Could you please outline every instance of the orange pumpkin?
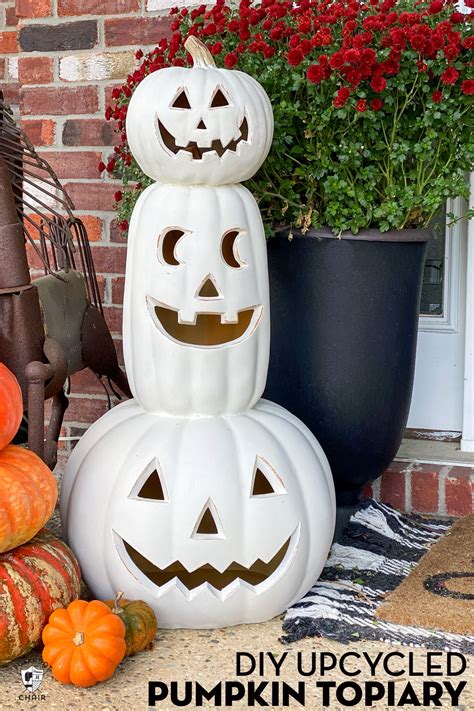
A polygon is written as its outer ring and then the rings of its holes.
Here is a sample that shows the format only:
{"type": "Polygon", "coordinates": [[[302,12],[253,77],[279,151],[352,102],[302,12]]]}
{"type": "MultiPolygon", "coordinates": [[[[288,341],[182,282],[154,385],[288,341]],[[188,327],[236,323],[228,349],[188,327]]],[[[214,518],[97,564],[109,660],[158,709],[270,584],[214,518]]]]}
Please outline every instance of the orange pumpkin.
{"type": "Polygon", "coordinates": [[[121,619],[108,608],[103,602],[96,600],[89,602],[77,600],[64,609],[55,610],[51,615],[42,635],[44,646],[43,659],[52,669],[53,676],[62,683],[83,687],[88,687],[110,678],[125,655],[126,650],[125,635],[125,626],[121,619]]]}
{"type": "Polygon", "coordinates": [[[57,499],[57,485],[55,477],[50,470],[36,454],[22,447],[10,445],[0,451],[0,553],[16,547],[30,540],[48,521],[54,509],[57,499]]]}
{"type": "Polygon", "coordinates": [[[0,363],[0,449],[8,445],[15,435],[20,425],[23,414],[23,404],[21,388],[14,374],[2,363],[0,363]]]}
{"type": "Polygon", "coordinates": [[[0,554],[0,664],[6,663],[26,653],[38,643],[43,629],[52,611],[69,603],[80,596],[80,572],[78,564],[70,549],[50,532],[43,529],[31,542],[6,553],[0,554]]]}

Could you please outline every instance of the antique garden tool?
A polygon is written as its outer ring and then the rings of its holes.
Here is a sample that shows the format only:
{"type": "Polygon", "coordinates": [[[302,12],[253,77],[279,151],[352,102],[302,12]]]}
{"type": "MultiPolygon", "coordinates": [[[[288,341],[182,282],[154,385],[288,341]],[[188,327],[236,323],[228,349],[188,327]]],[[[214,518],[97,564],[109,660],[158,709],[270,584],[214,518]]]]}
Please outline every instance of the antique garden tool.
{"type": "Polygon", "coordinates": [[[72,202],[47,162],[39,156],[26,136],[18,127],[0,95],[0,359],[16,374],[22,388],[25,409],[28,413],[28,444],[52,467],[56,460],[57,442],[68,400],[64,392],[66,377],[88,366],[100,377],[105,376],[113,390],[112,382],[126,395],[130,395],[126,377],[119,367],[113,341],[105,321],[87,233],[82,222],[74,216],[72,202]],[[27,259],[27,243],[35,251],[44,271],[44,276],[31,283],[27,259]],[[44,441],[44,399],[52,398],[52,411],[48,430],[44,441]]]}

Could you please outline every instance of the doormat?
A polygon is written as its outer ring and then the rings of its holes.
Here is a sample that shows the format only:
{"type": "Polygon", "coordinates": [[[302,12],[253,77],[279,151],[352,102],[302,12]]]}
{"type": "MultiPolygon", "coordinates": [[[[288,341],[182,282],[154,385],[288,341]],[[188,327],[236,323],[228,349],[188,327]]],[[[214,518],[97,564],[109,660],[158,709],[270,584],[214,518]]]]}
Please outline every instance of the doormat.
{"type": "Polygon", "coordinates": [[[427,628],[434,628],[465,635],[474,635],[474,515],[465,517],[453,525],[450,531],[437,542],[422,558],[418,565],[388,597],[376,611],[377,618],[403,625],[417,625],[427,628]]]}
{"type": "Polygon", "coordinates": [[[287,611],[283,627],[285,634],[280,641],[290,643],[306,637],[325,637],[344,643],[365,640],[372,640],[435,649],[474,653],[474,636],[456,634],[437,629],[426,629],[412,625],[401,625],[377,618],[375,613],[389,592],[395,590],[417,565],[418,561],[436,541],[451,530],[454,520],[427,518],[410,514],[402,514],[390,506],[369,499],[364,501],[352,516],[339,542],[333,544],[328,560],[319,580],[304,597],[287,611]]]}

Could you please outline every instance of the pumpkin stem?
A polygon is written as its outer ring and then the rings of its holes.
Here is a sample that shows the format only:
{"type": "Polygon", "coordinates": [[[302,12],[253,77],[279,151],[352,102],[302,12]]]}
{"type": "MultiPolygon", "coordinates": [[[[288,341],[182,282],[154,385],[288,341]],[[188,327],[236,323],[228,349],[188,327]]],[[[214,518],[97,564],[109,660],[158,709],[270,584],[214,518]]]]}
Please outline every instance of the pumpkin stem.
{"type": "Polygon", "coordinates": [[[196,37],[191,35],[185,40],[184,46],[191,56],[193,60],[193,67],[211,67],[215,68],[216,66],[214,59],[211,53],[204,43],[196,37]]]}
{"type": "Polygon", "coordinates": [[[73,639],[74,644],[77,646],[79,646],[83,644],[84,642],[84,633],[80,631],[77,631],[73,639]]]}
{"type": "Polygon", "coordinates": [[[117,593],[112,610],[113,614],[120,614],[121,612],[120,602],[124,595],[124,591],[121,591],[117,593]]]}

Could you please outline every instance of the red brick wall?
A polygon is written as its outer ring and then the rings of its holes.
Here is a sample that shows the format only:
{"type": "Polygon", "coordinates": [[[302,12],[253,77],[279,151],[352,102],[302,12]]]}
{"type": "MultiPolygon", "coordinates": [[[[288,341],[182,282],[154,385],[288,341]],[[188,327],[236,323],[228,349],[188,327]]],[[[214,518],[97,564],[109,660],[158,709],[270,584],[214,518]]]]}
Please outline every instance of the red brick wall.
{"type": "MultiPolygon", "coordinates": [[[[51,164],[73,199],[77,213],[85,221],[93,247],[94,260],[102,289],[105,314],[120,355],[123,283],[126,246],[114,219],[114,194],[118,186],[105,175],[98,175],[97,164],[110,158],[116,138],[111,123],[105,120],[104,112],[113,87],[123,82],[135,66],[134,53],[138,47],[145,49],[153,47],[168,29],[167,11],[176,2],[165,0],[15,0],[0,0],[0,82],[7,100],[18,111],[23,126],[35,146],[51,164]]],[[[88,370],[73,376],[71,398],[63,433],[65,437],[74,437],[106,410],[107,402],[103,388],[88,370]]]]}

